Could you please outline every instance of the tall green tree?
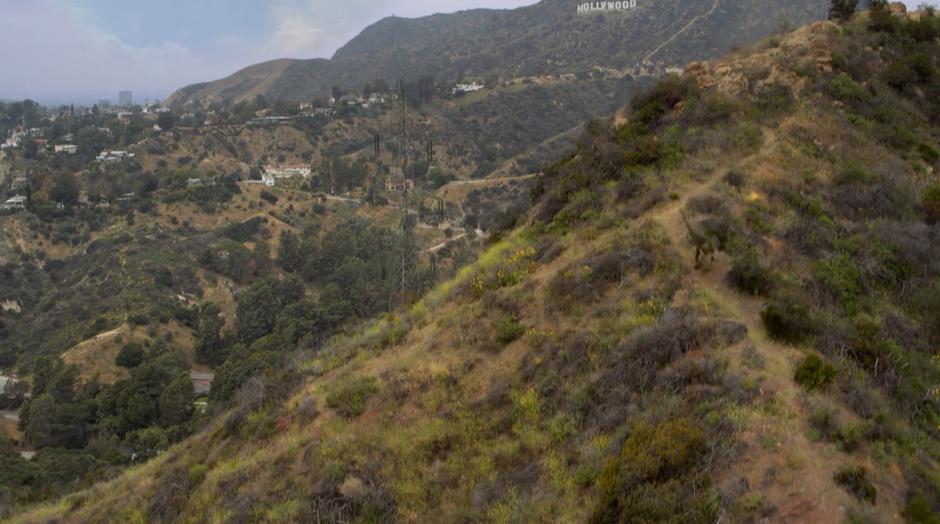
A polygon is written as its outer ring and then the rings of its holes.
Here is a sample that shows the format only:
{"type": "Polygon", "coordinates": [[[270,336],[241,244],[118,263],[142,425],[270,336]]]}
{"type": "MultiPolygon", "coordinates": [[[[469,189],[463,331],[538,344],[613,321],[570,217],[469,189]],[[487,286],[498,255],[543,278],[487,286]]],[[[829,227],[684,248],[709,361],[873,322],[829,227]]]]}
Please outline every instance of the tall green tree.
{"type": "Polygon", "coordinates": [[[194,387],[191,379],[186,373],[181,374],[168,385],[160,396],[159,403],[161,422],[166,426],[170,426],[182,424],[189,420],[193,411],[193,402],[195,395],[194,387]]]}
{"type": "Polygon", "coordinates": [[[26,435],[30,442],[36,447],[43,447],[51,443],[52,439],[52,433],[56,407],[55,400],[52,395],[48,393],[44,393],[30,402],[28,422],[26,426],[26,435]]]}
{"type": "Polygon", "coordinates": [[[277,264],[286,271],[291,272],[297,272],[302,268],[304,259],[300,238],[294,233],[289,231],[285,231],[280,234],[277,255],[277,264]]]}
{"type": "Polygon", "coordinates": [[[201,308],[196,333],[196,361],[201,364],[214,365],[221,363],[224,359],[222,352],[224,346],[223,337],[221,332],[225,321],[220,317],[221,311],[220,307],[213,303],[207,303],[201,308]]]}

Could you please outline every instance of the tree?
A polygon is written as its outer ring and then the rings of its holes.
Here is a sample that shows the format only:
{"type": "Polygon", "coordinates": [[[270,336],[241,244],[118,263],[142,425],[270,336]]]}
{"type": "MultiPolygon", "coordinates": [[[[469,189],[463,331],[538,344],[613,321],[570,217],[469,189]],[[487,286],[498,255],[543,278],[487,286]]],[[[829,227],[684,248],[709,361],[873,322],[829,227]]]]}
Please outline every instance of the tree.
{"type": "Polygon", "coordinates": [[[143,347],[137,343],[129,343],[124,345],[115,359],[115,363],[119,366],[128,369],[132,369],[137,367],[143,362],[145,355],[143,347]]]}
{"type": "Polygon", "coordinates": [[[337,100],[338,100],[342,97],[343,93],[342,89],[338,86],[334,84],[331,88],[331,93],[333,98],[337,100]]]}
{"type": "Polygon", "coordinates": [[[832,0],[829,10],[829,19],[844,22],[849,20],[855,12],[858,4],[858,0],[832,0]]]}
{"type": "Polygon", "coordinates": [[[246,343],[250,343],[272,332],[278,312],[288,305],[298,302],[304,297],[304,288],[302,280],[295,275],[288,275],[281,279],[268,277],[258,281],[238,295],[236,311],[239,331],[239,338],[246,343]]]}
{"type": "Polygon", "coordinates": [[[79,185],[76,177],[70,173],[59,173],[53,178],[52,185],[49,192],[49,196],[53,201],[65,204],[74,205],[78,202],[79,190],[79,185]]]}
{"type": "Polygon", "coordinates": [[[163,112],[158,117],[158,124],[161,129],[165,131],[171,131],[175,126],[175,118],[171,112],[163,112]]]}
{"type": "Polygon", "coordinates": [[[194,386],[191,379],[187,374],[183,373],[170,383],[165,389],[161,395],[159,401],[159,407],[161,420],[164,425],[169,426],[182,424],[188,421],[193,411],[193,400],[195,396],[194,386]]]}
{"type": "Polygon", "coordinates": [[[221,352],[224,345],[221,330],[224,325],[224,320],[220,317],[221,311],[219,306],[213,303],[208,303],[201,308],[196,334],[196,362],[203,364],[210,365],[222,363],[224,356],[221,352]]]}
{"type": "Polygon", "coordinates": [[[46,393],[30,402],[28,422],[26,426],[26,436],[35,447],[42,447],[47,445],[51,442],[52,436],[52,427],[56,409],[54,397],[50,394],[46,393]]]}
{"type": "Polygon", "coordinates": [[[277,254],[277,264],[286,271],[291,272],[297,272],[303,267],[304,259],[300,238],[294,233],[287,231],[283,231],[280,236],[277,254]]]}

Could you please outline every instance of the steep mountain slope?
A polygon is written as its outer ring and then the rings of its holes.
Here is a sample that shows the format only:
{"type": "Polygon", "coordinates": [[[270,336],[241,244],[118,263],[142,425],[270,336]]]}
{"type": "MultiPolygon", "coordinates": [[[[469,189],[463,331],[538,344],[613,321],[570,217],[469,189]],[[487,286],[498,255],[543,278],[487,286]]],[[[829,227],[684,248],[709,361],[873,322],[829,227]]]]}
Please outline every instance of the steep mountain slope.
{"type": "Polygon", "coordinates": [[[490,80],[590,72],[597,68],[619,70],[643,67],[660,69],[714,56],[736,45],[748,44],[787,23],[797,25],[825,16],[825,2],[814,0],[789,0],[783,3],[766,0],[710,0],[641,2],[630,12],[578,16],[577,3],[571,0],[544,0],[535,5],[511,10],[473,10],[416,19],[387,18],[369,27],[328,60],[290,60],[250,67],[223,80],[184,88],[166,100],[171,106],[193,100],[204,103],[227,99],[243,101],[260,94],[275,100],[297,101],[329,94],[332,84],[355,90],[378,78],[415,80],[426,75],[443,82],[453,82],[465,77],[483,77],[490,80]],[[259,68],[266,70],[264,85],[259,85],[259,68]]]}
{"type": "Polygon", "coordinates": [[[844,26],[818,22],[718,62],[693,64],[632,101],[627,111],[612,121],[587,124],[576,151],[547,170],[533,192],[536,205],[529,218],[457,277],[410,308],[334,340],[316,355],[287,355],[290,365],[248,381],[227,413],[203,432],[118,479],[22,516],[18,521],[113,522],[521,521],[664,522],[935,522],[940,506],[940,416],[937,303],[940,280],[940,183],[937,179],[940,112],[940,20],[922,13],[903,20],[880,10],[844,26]]]}

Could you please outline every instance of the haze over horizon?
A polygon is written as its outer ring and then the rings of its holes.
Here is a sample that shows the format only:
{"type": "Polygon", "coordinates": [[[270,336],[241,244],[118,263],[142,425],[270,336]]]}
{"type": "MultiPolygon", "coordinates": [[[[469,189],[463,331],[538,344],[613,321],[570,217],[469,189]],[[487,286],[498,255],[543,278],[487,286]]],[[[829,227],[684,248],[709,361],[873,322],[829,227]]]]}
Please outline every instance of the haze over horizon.
{"type": "Polygon", "coordinates": [[[132,90],[135,102],[162,99],[184,85],[223,78],[251,64],[279,58],[327,58],[367,26],[387,16],[417,17],[472,8],[511,8],[536,3],[532,0],[347,0],[339,3],[322,0],[274,0],[263,3],[245,0],[177,0],[129,5],[120,0],[40,0],[0,7],[0,46],[20,51],[7,56],[7,73],[0,77],[0,99],[19,100],[29,98],[45,104],[75,103],[88,104],[103,99],[115,100],[119,90],[132,90]]]}

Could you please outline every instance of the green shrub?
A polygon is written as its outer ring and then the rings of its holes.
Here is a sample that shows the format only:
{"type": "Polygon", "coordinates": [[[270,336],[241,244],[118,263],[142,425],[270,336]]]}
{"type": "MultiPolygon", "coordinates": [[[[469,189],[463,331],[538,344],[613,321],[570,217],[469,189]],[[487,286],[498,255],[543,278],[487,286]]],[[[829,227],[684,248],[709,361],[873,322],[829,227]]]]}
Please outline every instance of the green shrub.
{"type": "Polygon", "coordinates": [[[676,521],[700,520],[704,511],[703,501],[688,497],[687,482],[694,471],[694,463],[705,449],[705,439],[702,431],[691,419],[679,418],[653,425],[643,422],[638,423],[624,443],[618,456],[609,459],[596,482],[603,495],[601,505],[591,517],[590,522],[651,522],[672,519],[676,521]]]}
{"type": "Polygon", "coordinates": [[[849,255],[840,254],[814,264],[814,272],[818,280],[826,286],[846,312],[851,313],[857,312],[859,308],[859,298],[863,294],[862,277],[861,271],[849,255]]]}
{"type": "Polygon", "coordinates": [[[260,198],[268,202],[273,205],[278,202],[278,197],[271,193],[263,189],[260,194],[260,198]]]}
{"type": "Polygon", "coordinates": [[[874,504],[876,501],[877,492],[876,488],[869,478],[867,469],[863,466],[845,467],[838,472],[834,477],[835,481],[842,486],[851,494],[858,499],[874,504]]]}
{"type": "Polygon", "coordinates": [[[757,296],[766,296],[772,292],[775,286],[776,277],[772,271],[761,263],[757,254],[753,250],[749,250],[744,253],[735,257],[732,267],[728,275],[729,282],[738,289],[749,294],[757,296]]]}
{"type": "Polygon", "coordinates": [[[918,152],[921,156],[925,162],[932,165],[937,163],[940,159],[940,151],[939,151],[931,145],[926,143],[920,143],[917,147],[918,152]]]}
{"type": "Polygon", "coordinates": [[[921,495],[912,495],[907,503],[904,512],[904,516],[908,522],[916,524],[940,524],[940,513],[934,512],[928,499],[921,495]]]}
{"type": "Polygon", "coordinates": [[[934,183],[925,189],[922,195],[922,204],[926,221],[931,224],[940,222],[940,183],[934,183]]]}
{"type": "Polygon", "coordinates": [[[849,423],[838,430],[835,436],[840,448],[845,452],[849,453],[857,449],[866,438],[872,426],[870,422],[865,421],[857,423],[849,423]]]}
{"type": "Polygon", "coordinates": [[[142,346],[137,343],[128,343],[122,347],[115,360],[116,365],[125,368],[130,369],[138,367],[143,361],[145,356],[145,352],[142,346]]]}
{"type": "Polygon", "coordinates": [[[812,354],[804,358],[802,362],[798,365],[795,371],[794,380],[807,389],[811,390],[825,387],[834,380],[837,374],[837,370],[831,365],[825,362],[818,355],[812,354]]]}
{"type": "Polygon", "coordinates": [[[829,91],[832,97],[843,102],[858,103],[863,103],[869,100],[870,96],[867,90],[861,85],[856,82],[845,73],[839,73],[829,82],[829,91]]]}
{"type": "Polygon", "coordinates": [[[326,397],[326,402],[328,406],[344,417],[356,417],[365,412],[367,400],[373,395],[378,392],[378,387],[374,378],[370,377],[363,377],[343,383],[330,391],[326,397]]]}
{"type": "Polygon", "coordinates": [[[761,318],[768,333],[773,339],[790,343],[801,343],[815,332],[816,328],[815,323],[811,317],[809,308],[797,299],[790,297],[779,297],[764,305],[761,311],[761,318]]]}
{"type": "Polygon", "coordinates": [[[897,32],[900,28],[900,21],[895,18],[891,13],[889,4],[887,0],[871,0],[870,4],[869,19],[869,30],[875,32],[883,32],[892,33],[897,32]]]}
{"type": "Polygon", "coordinates": [[[508,317],[498,322],[496,326],[496,338],[502,345],[506,345],[518,339],[524,334],[525,330],[524,326],[514,317],[508,317]]]}

